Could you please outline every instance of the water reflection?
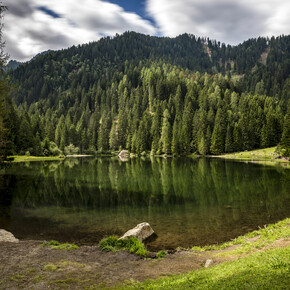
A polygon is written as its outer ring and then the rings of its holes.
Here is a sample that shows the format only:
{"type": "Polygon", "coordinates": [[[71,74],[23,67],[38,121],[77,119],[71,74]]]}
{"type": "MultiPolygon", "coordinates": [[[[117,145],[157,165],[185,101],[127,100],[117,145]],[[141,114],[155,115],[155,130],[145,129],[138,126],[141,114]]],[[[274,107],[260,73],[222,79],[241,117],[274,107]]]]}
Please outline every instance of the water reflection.
{"type": "Polygon", "coordinates": [[[216,159],[130,159],[125,163],[116,158],[71,158],[56,162],[37,162],[15,164],[0,175],[1,203],[0,226],[12,231],[19,238],[51,238],[88,243],[98,242],[104,235],[121,233],[141,222],[148,221],[160,237],[148,246],[152,248],[173,248],[180,246],[202,245],[227,240],[267,223],[273,222],[286,217],[289,212],[289,192],[290,170],[216,159]]]}

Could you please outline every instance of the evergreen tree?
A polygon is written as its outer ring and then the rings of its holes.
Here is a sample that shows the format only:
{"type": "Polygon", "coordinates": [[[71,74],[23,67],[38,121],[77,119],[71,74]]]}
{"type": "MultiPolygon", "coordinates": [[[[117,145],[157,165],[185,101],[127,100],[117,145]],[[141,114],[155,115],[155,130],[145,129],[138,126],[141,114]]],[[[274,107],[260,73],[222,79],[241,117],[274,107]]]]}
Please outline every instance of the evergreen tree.
{"type": "Polygon", "coordinates": [[[207,150],[208,150],[205,138],[206,137],[202,136],[199,142],[198,147],[198,152],[202,155],[203,155],[207,154],[207,150]]]}
{"type": "Polygon", "coordinates": [[[225,139],[227,131],[227,115],[226,113],[224,104],[221,103],[217,111],[217,113],[215,119],[215,123],[211,139],[211,145],[210,150],[212,154],[220,154],[224,152],[225,152],[225,139]]]}
{"type": "Polygon", "coordinates": [[[111,128],[109,140],[110,149],[113,150],[117,150],[118,148],[118,136],[116,128],[116,124],[113,120],[113,124],[111,128]]]}
{"type": "Polygon", "coordinates": [[[182,149],[181,147],[182,153],[187,154],[190,152],[192,145],[192,128],[193,112],[192,105],[190,101],[184,110],[182,118],[181,138],[182,142],[182,149]]]}
{"type": "Polygon", "coordinates": [[[225,152],[228,153],[232,153],[234,151],[233,138],[232,128],[231,127],[229,123],[227,126],[227,130],[225,142],[225,152]]]}
{"type": "Polygon", "coordinates": [[[290,104],[288,107],[288,112],[285,117],[283,129],[281,141],[281,147],[285,150],[284,155],[290,157],[290,104]]]}
{"type": "Polygon", "coordinates": [[[163,114],[163,118],[161,132],[162,151],[162,152],[166,154],[170,154],[171,152],[171,126],[169,121],[170,117],[170,115],[168,109],[166,109],[163,114]]]}
{"type": "Polygon", "coordinates": [[[171,153],[172,152],[173,155],[177,155],[180,154],[181,150],[180,134],[181,128],[180,123],[181,125],[181,123],[178,117],[176,116],[174,120],[174,122],[172,132],[171,153]]]}

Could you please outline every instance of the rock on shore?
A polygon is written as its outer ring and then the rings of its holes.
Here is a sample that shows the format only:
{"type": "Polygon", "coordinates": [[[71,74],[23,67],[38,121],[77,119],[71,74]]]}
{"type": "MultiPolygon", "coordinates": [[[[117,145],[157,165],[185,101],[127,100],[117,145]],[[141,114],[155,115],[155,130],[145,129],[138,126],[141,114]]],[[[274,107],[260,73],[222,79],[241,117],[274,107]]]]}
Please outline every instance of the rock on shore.
{"type": "Polygon", "coordinates": [[[13,234],[3,229],[0,229],[0,242],[11,242],[18,243],[19,241],[19,240],[15,238],[13,234]]]}
{"type": "Polygon", "coordinates": [[[154,234],[154,232],[149,223],[145,222],[138,224],[137,226],[130,230],[125,233],[120,239],[125,239],[130,237],[134,237],[138,238],[139,241],[142,242],[153,234],[154,234]]]}

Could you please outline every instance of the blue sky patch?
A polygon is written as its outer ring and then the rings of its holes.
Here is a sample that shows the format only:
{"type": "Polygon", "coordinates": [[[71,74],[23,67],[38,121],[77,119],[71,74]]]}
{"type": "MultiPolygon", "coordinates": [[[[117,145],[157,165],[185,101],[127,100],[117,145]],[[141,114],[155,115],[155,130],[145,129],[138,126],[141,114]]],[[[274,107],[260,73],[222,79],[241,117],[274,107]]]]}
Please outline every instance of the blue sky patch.
{"type": "Polygon", "coordinates": [[[62,18],[62,16],[54,11],[44,6],[39,6],[37,9],[54,18],[62,18]]]}

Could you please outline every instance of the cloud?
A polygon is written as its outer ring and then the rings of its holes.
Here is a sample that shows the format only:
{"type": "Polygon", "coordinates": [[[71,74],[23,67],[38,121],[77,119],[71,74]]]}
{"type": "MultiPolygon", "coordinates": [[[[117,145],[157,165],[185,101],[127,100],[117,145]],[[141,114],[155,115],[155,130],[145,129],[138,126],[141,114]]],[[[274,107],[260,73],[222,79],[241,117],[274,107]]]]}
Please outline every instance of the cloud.
{"type": "Polygon", "coordinates": [[[177,1],[173,0],[147,0],[146,7],[147,13],[153,18],[157,25],[161,35],[173,37],[186,32],[201,36],[209,37],[226,43],[237,44],[252,37],[288,34],[290,30],[290,19],[288,14],[290,10],[290,2],[287,0],[260,0],[256,1],[250,0],[241,0],[237,1],[231,0],[181,0],[177,1]]]}
{"type": "Polygon", "coordinates": [[[142,19],[138,14],[126,12],[121,6],[100,0],[75,0],[71,1],[63,0],[4,0],[3,4],[8,6],[9,11],[5,12],[3,38],[6,42],[6,51],[10,54],[10,58],[24,61],[28,60],[38,53],[50,49],[55,50],[75,45],[97,40],[104,35],[108,35],[112,36],[119,33],[130,30],[152,35],[156,33],[156,28],[147,20],[142,19]]]}

